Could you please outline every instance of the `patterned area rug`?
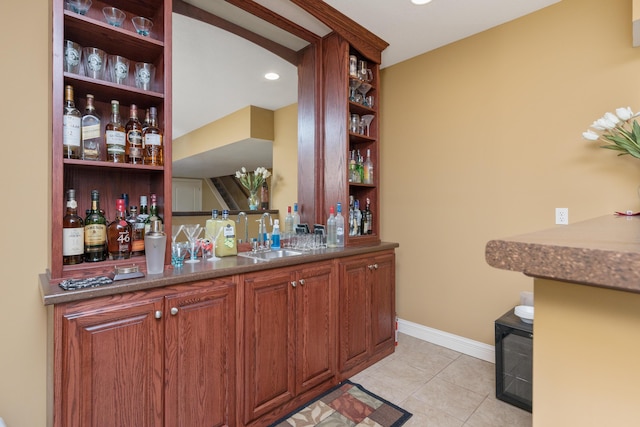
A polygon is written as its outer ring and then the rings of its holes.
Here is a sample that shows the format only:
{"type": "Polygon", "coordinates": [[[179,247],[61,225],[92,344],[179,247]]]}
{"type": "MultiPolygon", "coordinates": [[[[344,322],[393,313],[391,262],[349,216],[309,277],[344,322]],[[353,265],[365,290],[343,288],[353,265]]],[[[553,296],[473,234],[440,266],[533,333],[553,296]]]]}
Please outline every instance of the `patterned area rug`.
{"type": "Polygon", "coordinates": [[[400,427],[410,418],[412,414],[376,395],[368,391],[361,386],[347,380],[333,388],[324,394],[284,417],[269,427],[310,427],[314,426],[331,427],[351,427],[355,426],[372,427],[400,427]]]}

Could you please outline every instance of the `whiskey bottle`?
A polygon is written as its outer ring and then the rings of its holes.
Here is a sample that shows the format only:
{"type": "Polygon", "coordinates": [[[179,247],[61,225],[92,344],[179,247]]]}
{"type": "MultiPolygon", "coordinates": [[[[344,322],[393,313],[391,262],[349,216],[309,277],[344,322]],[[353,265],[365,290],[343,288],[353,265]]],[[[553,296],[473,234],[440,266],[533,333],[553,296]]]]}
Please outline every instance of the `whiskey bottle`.
{"type": "Polygon", "coordinates": [[[142,126],[137,115],[137,106],[131,103],[129,119],[125,127],[126,135],[126,150],[125,152],[128,163],[135,164],[143,164],[142,126]]]}
{"type": "Polygon", "coordinates": [[[131,242],[132,232],[131,225],[126,221],[125,214],[125,199],[117,199],[116,204],[116,215],[115,220],[108,225],[107,230],[107,239],[109,258],[113,260],[124,259],[130,258],[131,254],[131,242]]]}
{"type": "Polygon", "coordinates": [[[105,141],[107,148],[107,161],[118,163],[125,163],[125,156],[126,138],[125,127],[122,125],[119,110],[119,102],[113,99],[111,102],[112,109],[110,122],[105,126],[105,141]]]}
{"type": "Polygon", "coordinates": [[[82,116],[79,110],[75,107],[73,86],[67,85],[65,88],[65,95],[63,119],[63,158],[76,159],[80,159],[81,143],[81,128],[82,116]]]}
{"type": "Polygon", "coordinates": [[[148,128],[143,133],[144,159],[144,164],[148,165],[161,166],[163,165],[163,136],[162,132],[158,126],[157,111],[156,107],[151,107],[149,113],[150,116],[148,128]]]}
{"type": "Polygon", "coordinates": [[[84,116],[83,114],[81,123],[82,129],[82,158],[85,160],[101,160],[101,133],[102,129],[101,124],[101,120],[95,109],[94,102],[94,96],[90,94],[87,94],[86,99],[86,106],[84,116]]]}
{"type": "Polygon", "coordinates": [[[84,256],[84,226],[82,218],[77,215],[77,202],[75,198],[75,189],[68,189],[67,194],[66,213],[63,219],[62,243],[63,265],[72,265],[82,263],[84,256]]]}
{"type": "Polygon", "coordinates": [[[130,216],[127,220],[131,226],[132,231],[131,248],[131,256],[144,255],[144,223],[141,223],[138,219],[137,210],[137,206],[131,206],[130,211],[130,216]]]}
{"type": "Polygon", "coordinates": [[[106,233],[107,226],[106,219],[100,209],[99,200],[99,193],[96,189],[91,191],[91,208],[84,222],[84,253],[86,262],[95,262],[107,260],[106,233]]]}

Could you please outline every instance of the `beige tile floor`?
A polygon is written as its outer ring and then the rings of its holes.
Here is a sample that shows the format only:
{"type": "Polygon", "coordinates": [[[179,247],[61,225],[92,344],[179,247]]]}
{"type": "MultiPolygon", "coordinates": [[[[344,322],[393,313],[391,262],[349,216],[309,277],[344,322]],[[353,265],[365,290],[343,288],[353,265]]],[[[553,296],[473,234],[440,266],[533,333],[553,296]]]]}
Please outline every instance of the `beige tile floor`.
{"type": "Polygon", "coordinates": [[[495,398],[495,365],[491,363],[403,334],[399,334],[399,343],[395,353],[350,379],[369,390],[411,412],[414,416],[402,427],[529,427],[533,424],[531,414],[495,398]]]}

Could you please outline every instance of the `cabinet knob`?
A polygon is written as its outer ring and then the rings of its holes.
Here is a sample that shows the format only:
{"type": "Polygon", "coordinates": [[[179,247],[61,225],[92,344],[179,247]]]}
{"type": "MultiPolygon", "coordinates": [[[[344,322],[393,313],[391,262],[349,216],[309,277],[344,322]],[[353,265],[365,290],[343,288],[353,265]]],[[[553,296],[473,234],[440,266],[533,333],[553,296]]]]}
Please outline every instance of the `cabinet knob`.
{"type": "Polygon", "coordinates": [[[378,269],[378,264],[376,263],[377,264],[372,264],[367,267],[371,270],[378,269]]]}
{"type": "Polygon", "coordinates": [[[176,315],[178,312],[179,311],[177,307],[172,307],[170,311],[170,312],[172,315],[176,315]]]}
{"type": "Polygon", "coordinates": [[[292,287],[296,287],[297,286],[297,282],[296,281],[292,281],[291,283],[292,287]]]}
{"type": "Polygon", "coordinates": [[[300,279],[299,281],[300,285],[305,285],[305,281],[304,279],[300,279]]]}
{"type": "Polygon", "coordinates": [[[155,310],[154,317],[157,319],[161,319],[162,317],[162,311],[158,310],[156,312],[155,310]]]}

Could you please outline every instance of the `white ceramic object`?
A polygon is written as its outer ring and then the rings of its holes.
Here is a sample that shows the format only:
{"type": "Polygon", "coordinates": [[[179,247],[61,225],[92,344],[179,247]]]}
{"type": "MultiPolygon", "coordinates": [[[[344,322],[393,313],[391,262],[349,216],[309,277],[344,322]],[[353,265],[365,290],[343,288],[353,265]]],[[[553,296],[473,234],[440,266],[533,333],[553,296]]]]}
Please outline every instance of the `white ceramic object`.
{"type": "Polygon", "coordinates": [[[534,306],[520,305],[515,307],[514,312],[516,316],[520,317],[523,322],[531,324],[533,323],[534,313],[534,306]]]}

